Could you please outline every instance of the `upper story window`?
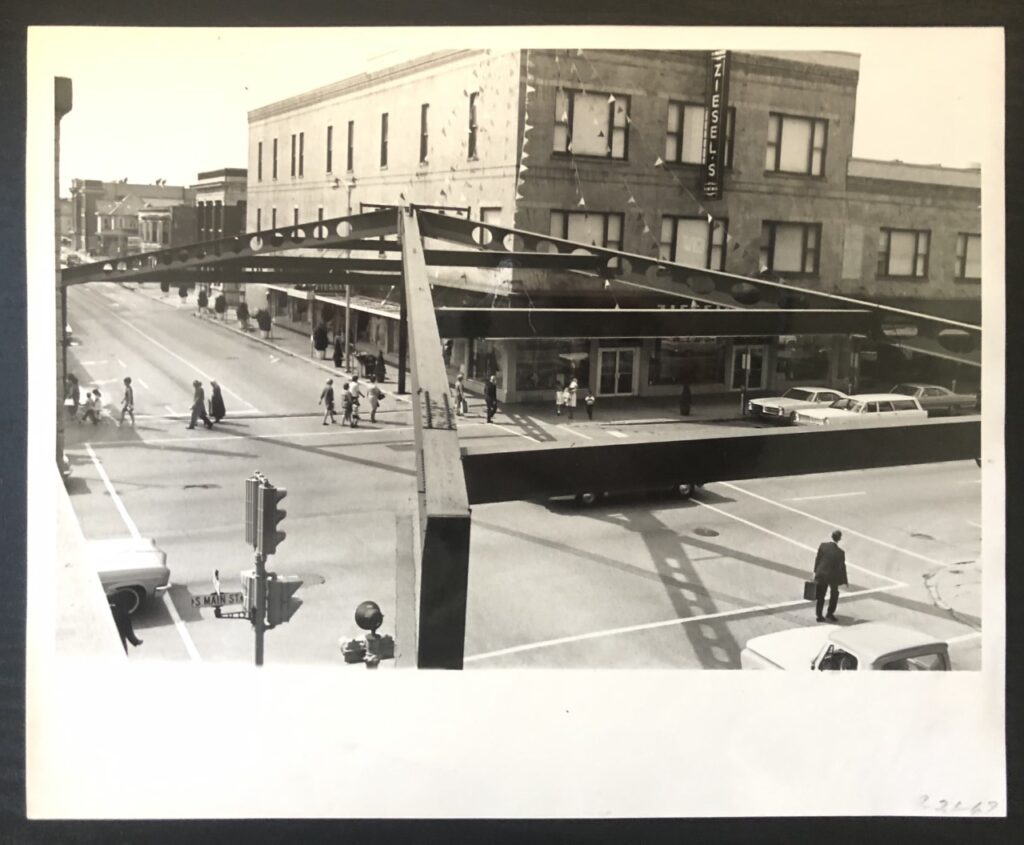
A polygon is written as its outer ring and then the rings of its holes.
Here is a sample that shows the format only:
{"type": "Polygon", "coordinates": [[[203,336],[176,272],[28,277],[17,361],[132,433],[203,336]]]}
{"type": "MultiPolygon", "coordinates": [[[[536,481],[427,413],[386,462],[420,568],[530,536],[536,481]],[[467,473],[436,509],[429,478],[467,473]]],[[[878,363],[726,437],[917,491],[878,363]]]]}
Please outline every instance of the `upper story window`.
{"type": "Polygon", "coordinates": [[[381,118],[380,158],[380,167],[386,167],[388,163],[388,113],[382,113],[381,118]]]}
{"type": "MultiPolygon", "coordinates": [[[[622,213],[598,212],[577,212],[558,210],[552,210],[550,221],[550,235],[563,239],[621,251],[624,216],[622,213]]],[[[608,264],[613,267],[618,267],[618,258],[608,264]]]]}
{"type": "Polygon", "coordinates": [[[354,121],[348,121],[347,129],[346,172],[352,172],[354,160],[354,121]]]}
{"type": "Polygon", "coordinates": [[[630,100],[629,95],[559,90],[556,95],[553,151],[586,156],[593,156],[624,160],[628,158],[628,123],[630,100]]]}
{"type": "Polygon", "coordinates": [[[304,132],[300,132],[298,138],[298,174],[300,177],[304,175],[304,132]]]}
{"type": "Polygon", "coordinates": [[[815,223],[787,223],[772,221],[765,221],[762,226],[760,264],[772,272],[796,275],[816,276],[819,271],[821,224],[815,223]]]}
{"type": "Polygon", "coordinates": [[[889,278],[925,278],[928,274],[928,263],[930,239],[930,232],[926,230],[909,230],[884,228],[880,230],[877,276],[889,278]]]}
{"type": "Polygon", "coordinates": [[[293,226],[299,226],[299,208],[294,206],[293,211],[293,226]]]}
{"type": "Polygon", "coordinates": [[[263,142],[259,141],[257,149],[257,182],[262,181],[263,177],[263,142]]]}
{"type": "Polygon", "coordinates": [[[262,209],[257,207],[256,212],[256,231],[262,231],[262,209]]]}
{"type": "Polygon", "coordinates": [[[274,138],[272,146],[272,177],[275,181],[278,177],[278,139],[274,138]]]}
{"type": "Polygon", "coordinates": [[[277,211],[276,207],[271,207],[271,228],[276,230],[277,216],[277,211]]]}
{"type": "Polygon", "coordinates": [[[663,216],[662,225],[659,258],[666,261],[716,270],[724,270],[726,237],[728,221],[724,219],[716,219],[709,223],[706,216],[691,218],[687,217],[663,216]]]}
{"type": "Polygon", "coordinates": [[[429,104],[423,103],[421,107],[420,138],[419,162],[423,163],[427,163],[429,134],[428,130],[429,104]]]}
{"type": "Polygon", "coordinates": [[[827,141],[828,122],[824,119],[801,117],[770,113],[765,162],[765,171],[823,176],[827,141]]]}
{"type": "Polygon", "coordinates": [[[294,177],[296,174],[297,148],[297,136],[292,133],[291,140],[290,175],[294,177]]]}
{"type": "MultiPolygon", "coordinates": [[[[672,163],[703,164],[706,110],[703,104],[669,101],[666,133],[665,160],[672,163]]],[[[735,117],[735,108],[730,107],[726,113],[723,152],[725,167],[732,167],[732,153],[735,117]]]]}
{"type": "Polygon", "coordinates": [[[502,211],[501,207],[488,207],[482,206],[480,209],[480,221],[483,223],[500,226],[502,221],[502,211]]]}
{"type": "Polygon", "coordinates": [[[981,234],[959,233],[957,237],[955,279],[962,281],[981,281],[981,234]]]}
{"type": "Polygon", "coordinates": [[[477,104],[478,92],[474,92],[469,95],[469,112],[468,133],[467,158],[472,159],[477,159],[477,132],[478,128],[477,119],[477,104]]]}
{"type": "Polygon", "coordinates": [[[326,145],[326,172],[332,172],[333,166],[333,126],[327,126],[326,145]]]}

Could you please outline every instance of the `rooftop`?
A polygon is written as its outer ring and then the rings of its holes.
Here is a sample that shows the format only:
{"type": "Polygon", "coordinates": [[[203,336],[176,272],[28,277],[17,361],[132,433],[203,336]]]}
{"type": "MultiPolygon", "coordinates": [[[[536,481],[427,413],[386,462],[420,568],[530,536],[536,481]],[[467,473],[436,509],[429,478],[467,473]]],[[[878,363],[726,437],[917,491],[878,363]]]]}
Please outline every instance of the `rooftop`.
{"type": "Polygon", "coordinates": [[[981,185],[981,168],[952,168],[934,164],[916,164],[893,160],[887,161],[857,158],[850,158],[846,175],[853,177],[884,180],[980,189],[981,185]]]}

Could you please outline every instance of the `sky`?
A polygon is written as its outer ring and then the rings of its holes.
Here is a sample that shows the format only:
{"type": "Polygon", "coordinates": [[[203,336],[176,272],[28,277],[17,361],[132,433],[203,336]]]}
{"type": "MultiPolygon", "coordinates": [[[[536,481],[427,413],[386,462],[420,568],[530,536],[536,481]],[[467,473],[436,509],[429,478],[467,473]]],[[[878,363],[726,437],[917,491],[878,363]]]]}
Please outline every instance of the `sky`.
{"type": "Polygon", "coordinates": [[[247,111],[270,102],[435,49],[473,46],[574,47],[639,45],[677,49],[749,48],[842,50],[861,54],[854,141],[854,156],[959,167],[976,165],[984,159],[985,135],[994,131],[993,73],[1002,74],[1002,53],[978,30],[813,30],[687,30],[618,28],[611,43],[608,30],[597,28],[508,29],[502,32],[440,28],[428,32],[406,29],[149,29],[51,27],[30,30],[29,73],[72,78],[74,109],[61,121],[61,195],[67,196],[72,177],[150,183],[162,178],[170,184],[193,184],[199,171],[246,166],[247,111]]]}

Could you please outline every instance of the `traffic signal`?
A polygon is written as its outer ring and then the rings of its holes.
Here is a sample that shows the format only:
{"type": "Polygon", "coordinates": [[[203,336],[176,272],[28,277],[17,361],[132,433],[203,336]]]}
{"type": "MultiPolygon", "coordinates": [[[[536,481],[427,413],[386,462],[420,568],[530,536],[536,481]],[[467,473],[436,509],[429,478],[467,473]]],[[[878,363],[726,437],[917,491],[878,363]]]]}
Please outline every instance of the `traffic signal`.
{"type": "Polygon", "coordinates": [[[295,576],[276,576],[268,579],[267,586],[267,625],[271,627],[288,622],[301,605],[302,601],[294,597],[294,594],[302,584],[302,580],[295,576]]]}
{"type": "Polygon", "coordinates": [[[253,476],[245,480],[245,543],[255,549],[258,544],[258,533],[259,506],[258,491],[261,483],[257,477],[253,476]]]}
{"type": "Polygon", "coordinates": [[[243,606],[251,619],[256,609],[257,601],[257,578],[255,569],[240,572],[240,577],[243,596],[243,606]]]}
{"type": "Polygon", "coordinates": [[[287,496],[287,490],[283,488],[276,488],[268,482],[258,488],[258,523],[257,552],[262,555],[271,555],[275,553],[279,544],[286,538],[286,533],[278,530],[278,525],[286,516],[287,512],[278,508],[278,504],[287,496]]]}

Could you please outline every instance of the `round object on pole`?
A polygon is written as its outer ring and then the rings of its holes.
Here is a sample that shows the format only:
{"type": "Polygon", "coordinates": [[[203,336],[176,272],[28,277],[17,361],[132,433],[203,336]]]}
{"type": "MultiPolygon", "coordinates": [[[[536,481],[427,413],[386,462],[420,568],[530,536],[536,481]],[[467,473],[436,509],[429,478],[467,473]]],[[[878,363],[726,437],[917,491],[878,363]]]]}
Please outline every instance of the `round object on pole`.
{"type": "Polygon", "coordinates": [[[355,621],[359,628],[373,632],[379,628],[383,621],[383,615],[379,606],[374,601],[364,601],[357,608],[355,612],[355,621]]]}

